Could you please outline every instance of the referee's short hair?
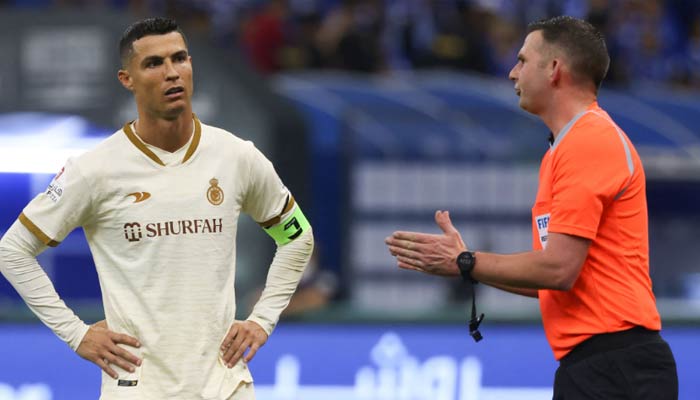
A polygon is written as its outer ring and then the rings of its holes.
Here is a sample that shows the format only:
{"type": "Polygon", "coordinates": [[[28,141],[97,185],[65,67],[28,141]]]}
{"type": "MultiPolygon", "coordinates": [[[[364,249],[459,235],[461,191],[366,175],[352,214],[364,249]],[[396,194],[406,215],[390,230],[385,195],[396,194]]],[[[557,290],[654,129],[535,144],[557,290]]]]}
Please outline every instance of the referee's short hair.
{"type": "Polygon", "coordinates": [[[555,46],[563,51],[571,64],[573,74],[579,79],[586,81],[590,80],[595,86],[596,90],[600,87],[607,73],[610,63],[610,59],[603,35],[592,25],[588,22],[580,19],[568,16],[558,16],[553,18],[537,21],[529,24],[527,28],[527,34],[536,31],[541,31],[545,43],[555,46]]]}
{"type": "Polygon", "coordinates": [[[129,26],[123,33],[119,43],[119,50],[122,67],[126,68],[133,54],[133,42],[146,36],[153,35],[160,35],[177,31],[182,37],[186,44],[187,42],[186,37],[174,19],[161,17],[153,17],[144,19],[136,22],[129,26]]]}

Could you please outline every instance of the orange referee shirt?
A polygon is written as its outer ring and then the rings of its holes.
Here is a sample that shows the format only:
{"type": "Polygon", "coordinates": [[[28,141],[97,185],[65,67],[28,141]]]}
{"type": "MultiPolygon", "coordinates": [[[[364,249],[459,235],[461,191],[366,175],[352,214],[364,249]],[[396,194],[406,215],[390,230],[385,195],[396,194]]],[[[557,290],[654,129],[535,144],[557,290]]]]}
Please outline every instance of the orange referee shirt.
{"type": "Polygon", "coordinates": [[[641,161],[634,147],[626,135],[594,101],[586,110],[575,117],[562,130],[543,158],[540,169],[538,194],[533,209],[533,244],[536,251],[546,246],[548,232],[562,233],[586,238],[592,241],[585,261],[573,287],[570,291],[539,290],[539,299],[545,333],[558,361],[577,345],[593,335],[624,330],[640,325],[652,330],[660,330],[661,325],[649,274],[648,243],[648,228],[645,177],[641,161]]]}

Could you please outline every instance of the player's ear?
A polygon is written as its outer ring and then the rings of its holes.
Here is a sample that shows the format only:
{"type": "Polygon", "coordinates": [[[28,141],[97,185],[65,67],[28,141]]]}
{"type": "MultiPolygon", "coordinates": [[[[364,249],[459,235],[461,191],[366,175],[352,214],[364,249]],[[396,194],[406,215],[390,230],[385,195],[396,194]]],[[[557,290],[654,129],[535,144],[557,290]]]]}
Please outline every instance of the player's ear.
{"type": "Polygon", "coordinates": [[[120,82],[127,90],[132,91],[133,91],[133,82],[132,78],[129,73],[128,70],[124,69],[120,69],[118,72],[118,78],[120,82]]]}
{"type": "Polygon", "coordinates": [[[553,84],[557,84],[560,79],[561,79],[562,69],[563,65],[559,59],[555,58],[550,62],[550,77],[549,75],[550,80],[553,84]]]}

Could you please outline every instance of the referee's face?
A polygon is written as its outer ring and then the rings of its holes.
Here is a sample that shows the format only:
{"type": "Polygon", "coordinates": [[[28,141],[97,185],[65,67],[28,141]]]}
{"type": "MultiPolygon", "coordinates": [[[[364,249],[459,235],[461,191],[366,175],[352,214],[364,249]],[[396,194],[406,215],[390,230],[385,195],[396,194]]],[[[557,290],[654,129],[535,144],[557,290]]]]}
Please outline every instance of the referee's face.
{"type": "Polygon", "coordinates": [[[519,103],[520,107],[529,112],[538,115],[542,112],[545,100],[548,96],[546,91],[549,85],[548,77],[550,72],[547,68],[549,63],[549,55],[541,31],[533,31],[525,39],[524,43],[518,54],[518,59],[516,64],[509,73],[509,79],[514,82],[514,89],[519,98],[519,103]]]}
{"type": "Polygon", "coordinates": [[[193,90],[192,67],[191,60],[183,37],[177,31],[161,35],[148,35],[133,42],[133,55],[126,69],[119,72],[120,80],[125,87],[133,92],[140,116],[144,113],[152,117],[171,120],[176,118],[185,111],[191,111],[191,98],[193,90]]]}

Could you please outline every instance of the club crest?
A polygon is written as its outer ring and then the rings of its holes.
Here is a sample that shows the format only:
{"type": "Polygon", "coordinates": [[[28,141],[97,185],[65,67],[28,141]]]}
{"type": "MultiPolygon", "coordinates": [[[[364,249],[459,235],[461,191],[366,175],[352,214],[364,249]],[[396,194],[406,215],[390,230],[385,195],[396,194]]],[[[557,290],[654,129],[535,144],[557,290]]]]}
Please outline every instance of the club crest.
{"type": "Polygon", "coordinates": [[[213,205],[219,205],[223,202],[224,198],[224,194],[222,189],[218,185],[218,181],[216,178],[212,178],[209,182],[210,186],[207,191],[207,198],[209,202],[213,205]]]}

